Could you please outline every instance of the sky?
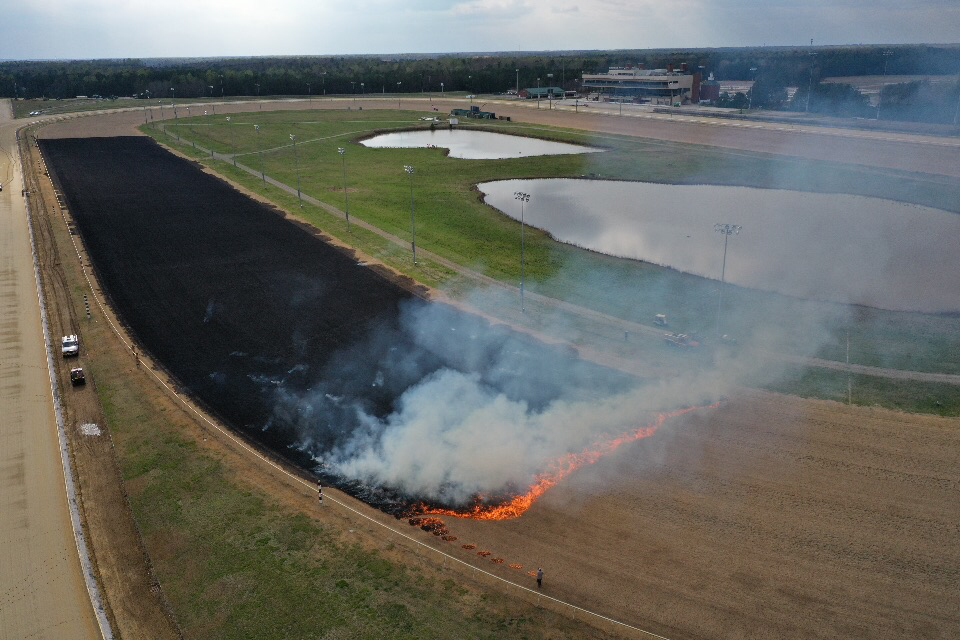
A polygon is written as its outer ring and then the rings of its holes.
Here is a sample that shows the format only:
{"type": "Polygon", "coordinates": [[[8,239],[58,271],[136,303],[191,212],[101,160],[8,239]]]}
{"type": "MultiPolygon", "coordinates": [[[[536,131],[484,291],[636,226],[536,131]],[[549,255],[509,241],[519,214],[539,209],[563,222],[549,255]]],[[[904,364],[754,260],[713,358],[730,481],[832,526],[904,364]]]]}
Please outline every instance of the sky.
{"type": "Polygon", "coordinates": [[[0,59],[250,56],[609,49],[729,47],[772,45],[839,44],[960,43],[960,0],[523,0],[199,0],[19,0],[4,9],[0,27],[0,59]]]}

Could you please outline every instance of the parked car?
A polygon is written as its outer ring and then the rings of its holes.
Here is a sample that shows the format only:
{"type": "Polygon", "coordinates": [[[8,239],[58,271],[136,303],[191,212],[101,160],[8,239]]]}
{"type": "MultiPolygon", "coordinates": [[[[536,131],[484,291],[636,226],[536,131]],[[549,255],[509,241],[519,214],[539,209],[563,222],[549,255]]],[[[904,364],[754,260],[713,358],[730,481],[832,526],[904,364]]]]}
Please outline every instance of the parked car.
{"type": "Polygon", "coordinates": [[[85,385],[85,375],[83,369],[79,367],[70,370],[70,376],[71,384],[74,386],[85,385]]]}
{"type": "Polygon", "coordinates": [[[79,353],[79,343],[77,335],[68,335],[62,337],[62,355],[65,357],[77,356],[79,353]]]}

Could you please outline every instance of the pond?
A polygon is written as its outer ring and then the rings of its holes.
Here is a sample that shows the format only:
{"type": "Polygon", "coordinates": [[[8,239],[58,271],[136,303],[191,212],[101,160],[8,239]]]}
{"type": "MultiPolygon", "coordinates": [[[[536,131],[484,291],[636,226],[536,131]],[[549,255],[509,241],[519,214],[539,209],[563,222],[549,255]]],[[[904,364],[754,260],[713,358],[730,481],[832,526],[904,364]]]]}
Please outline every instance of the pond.
{"type": "Polygon", "coordinates": [[[435,147],[449,149],[449,157],[465,159],[500,159],[550,155],[590,153],[603,151],[597,148],[526,137],[489,132],[458,129],[438,128],[434,130],[403,131],[379,135],[360,142],[364,145],[373,148],[424,148],[435,147]]]}
{"type": "Polygon", "coordinates": [[[532,195],[523,212],[526,223],[550,232],[557,240],[610,255],[646,261],[719,280],[723,266],[725,236],[728,241],[724,280],[739,285],[799,297],[865,305],[888,309],[932,312],[960,310],[960,283],[956,265],[960,264],[960,215],[926,207],[861,196],[708,185],[680,185],[571,179],[502,180],[478,185],[487,202],[512,218],[520,219],[520,207],[513,194],[518,190],[532,195]],[[724,236],[714,230],[717,223],[742,225],[740,234],[724,236]]]}

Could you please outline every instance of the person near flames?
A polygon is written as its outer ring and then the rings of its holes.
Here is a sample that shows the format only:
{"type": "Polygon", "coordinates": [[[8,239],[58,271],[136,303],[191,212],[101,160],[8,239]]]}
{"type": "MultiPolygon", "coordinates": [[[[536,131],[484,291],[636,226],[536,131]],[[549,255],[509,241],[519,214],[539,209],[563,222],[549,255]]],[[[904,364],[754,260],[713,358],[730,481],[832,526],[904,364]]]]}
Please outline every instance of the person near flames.
{"type": "Polygon", "coordinates": [[[538,589],[542,588],[542,582],[544,575],[542,568],[538,568],[536,576],[537,583],[538,589]]]}

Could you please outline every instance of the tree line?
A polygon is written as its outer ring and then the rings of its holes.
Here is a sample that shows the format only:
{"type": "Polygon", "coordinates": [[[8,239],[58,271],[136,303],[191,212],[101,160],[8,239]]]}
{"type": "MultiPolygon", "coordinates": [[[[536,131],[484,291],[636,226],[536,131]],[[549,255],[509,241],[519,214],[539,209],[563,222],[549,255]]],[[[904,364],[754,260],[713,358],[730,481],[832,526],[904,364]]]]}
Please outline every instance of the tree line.
{"type": "MultiPolygon", "coordinates": [[[[125,96],[154,99],[243,96],[293,96],[432,92],[502,93],[510,89],[538,86],[557,86],[576,91],[582,74],[602,72],[612,66],[639,65],[657,69],[686,62],[690,71],[713,75],[717,80],[755,80],[754,90],[741,98],[727,95],[726,100],[769,109],[797,108],[801,102],[805,110],[842,115],[866,114],[871,107],[859,92],[820,81],[828,77],[870,75],[960,75],[960,46],[951,45],[864,46],[638,50],[375,56],[319,56],[187,59],[139,59],[68,61],[11,61],[0,63],[0,97],[58,99],[81,95],[110,97],[125,96]],[[799,87],[792,100],[787,100],[785,88],[799,87]]],[[[944,106],[960,92],[954,85],[921,83],[904,87],[894,84],[885,89],[880,101],[890,100],[885,117],[949,122],[944,106]]]]}

